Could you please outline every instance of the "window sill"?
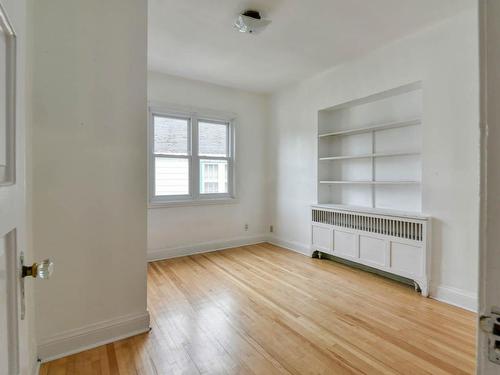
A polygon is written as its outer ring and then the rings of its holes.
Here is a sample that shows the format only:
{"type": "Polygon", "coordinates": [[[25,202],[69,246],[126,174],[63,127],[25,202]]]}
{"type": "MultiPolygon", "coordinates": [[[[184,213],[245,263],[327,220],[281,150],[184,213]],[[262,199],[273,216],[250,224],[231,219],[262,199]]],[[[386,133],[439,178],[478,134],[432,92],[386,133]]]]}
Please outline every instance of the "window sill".
{"type": "Polygon", "coordinates": [[[167,201],[150,201],[148,205],[148,209],[171,208],[175,207],[194,206],[217,205],[224,205],[240,203],[237,198],[230,198],[226,197],[224,198],[215,198],[207,199],[189,200],[167,201]]]}

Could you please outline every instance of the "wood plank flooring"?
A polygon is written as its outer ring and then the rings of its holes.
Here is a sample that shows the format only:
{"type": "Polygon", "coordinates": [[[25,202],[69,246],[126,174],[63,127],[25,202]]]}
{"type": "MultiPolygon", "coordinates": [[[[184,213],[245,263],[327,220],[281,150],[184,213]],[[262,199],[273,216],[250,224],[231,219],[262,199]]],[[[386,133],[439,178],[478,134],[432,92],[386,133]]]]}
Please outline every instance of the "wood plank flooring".
{"type": "Polygon", "coordinates": [[[120,341],[50,362],[42,365],[40,374],[320,374],[473,374],[475,365],[475,314],[420,296],[412,288],[381,277],[327,260],[311,259],[268,243],[150,263],[148,274],[148,305],[152,320],[152,332],[120,341]]]}

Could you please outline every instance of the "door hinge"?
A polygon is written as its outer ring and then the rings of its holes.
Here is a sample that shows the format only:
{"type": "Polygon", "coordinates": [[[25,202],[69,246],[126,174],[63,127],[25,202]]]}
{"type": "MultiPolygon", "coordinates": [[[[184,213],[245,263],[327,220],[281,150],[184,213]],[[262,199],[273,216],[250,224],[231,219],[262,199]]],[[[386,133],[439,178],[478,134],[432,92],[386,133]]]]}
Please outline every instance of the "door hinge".
{"type": "Polygon", "coordinates": [[[484,315],[480,316],[479,321],[479,326],[482,331],[488,335],[488,357],[491,362],[498,364],[500,364],[500,314],[495,311],[488,315],[484,315]]]}

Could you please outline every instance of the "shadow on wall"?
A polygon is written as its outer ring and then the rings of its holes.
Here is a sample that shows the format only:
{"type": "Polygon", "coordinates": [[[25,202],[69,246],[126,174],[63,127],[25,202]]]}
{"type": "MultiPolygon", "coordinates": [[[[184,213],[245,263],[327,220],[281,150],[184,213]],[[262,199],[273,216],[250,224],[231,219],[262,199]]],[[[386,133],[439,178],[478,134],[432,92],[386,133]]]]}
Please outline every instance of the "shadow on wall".
{"type": "Polygon", "coordinates": [[[433,295],[437,286],[441,285],[442,263],[443,254],[442,253],[442,248],[443,244],[442,237],[442,232],[443,222],[438,219],[433,217],[432,220],[431,236],[432,236],[431,250],[432,254],[431,265],[431,294],[433,295]]]}

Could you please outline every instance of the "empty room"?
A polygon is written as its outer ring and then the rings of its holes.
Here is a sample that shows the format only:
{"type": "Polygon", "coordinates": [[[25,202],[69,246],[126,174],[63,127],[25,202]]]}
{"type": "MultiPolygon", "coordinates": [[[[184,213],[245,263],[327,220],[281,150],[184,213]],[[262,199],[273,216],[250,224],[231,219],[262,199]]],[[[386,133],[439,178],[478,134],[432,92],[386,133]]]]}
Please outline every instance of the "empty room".
{"type": "Polygon", "coordinates": [[[500,1],[494,0],[69,0],[0,0],[0,375],[115,374],[500,374],[500,127],[500,1]]]}

